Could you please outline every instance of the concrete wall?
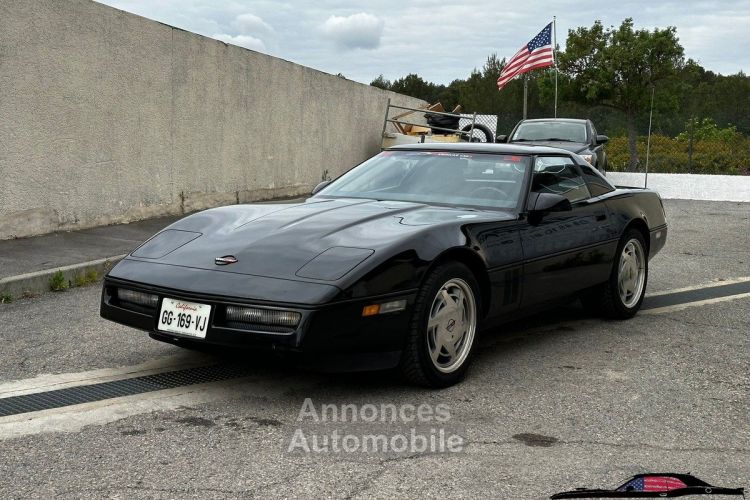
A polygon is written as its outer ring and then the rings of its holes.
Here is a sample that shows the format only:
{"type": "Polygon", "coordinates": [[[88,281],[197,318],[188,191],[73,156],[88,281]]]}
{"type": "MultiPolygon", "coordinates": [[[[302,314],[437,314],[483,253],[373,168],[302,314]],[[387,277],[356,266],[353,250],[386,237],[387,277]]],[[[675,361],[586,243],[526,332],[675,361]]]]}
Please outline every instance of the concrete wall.
{"type": "MultiPolygon", "coordinates": [[[[750,202],[750,176],[709,175],[687,174],[671,174],[653,173],[648,175],[647,187],[658,192],[663,199],[671,199],[706,200],[725,201],[750,202]]],[[[608,172],[607,177],[613,184],[625,186],[643,187],[646,180],[644,173],[608,172]]]]}
{"type": "Polygon", "coordinates": [[[386,103],[390,96],[397,105],[417,106],[423,102],[384,91],[158,23],[87,0],[17,0],[0,2],[0,239],[120,222],[238,202],[305,194],[327,171],[332,177],[378,151],[386,103]]]}

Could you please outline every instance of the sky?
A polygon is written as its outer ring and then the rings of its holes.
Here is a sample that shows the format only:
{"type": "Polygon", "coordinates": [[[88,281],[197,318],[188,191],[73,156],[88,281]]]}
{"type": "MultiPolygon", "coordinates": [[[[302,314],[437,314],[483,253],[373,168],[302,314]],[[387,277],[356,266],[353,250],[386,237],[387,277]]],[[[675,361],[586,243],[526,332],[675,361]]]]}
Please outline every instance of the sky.
{"type": "Polygon", "coordinates": [[[729,74],[750,70],[750,52],[746,47],[747,30],[750,25],[750,0],[620,0],[616,2],[604,0],[553,0],[514,2],[455,0],[440,2],[425,0],[373,0],[362,2],[337,0],[297,1],[239,0],[99,0],[105,4],[187,30],[334,74],[340,73],[352,80],[368,83],[381,74],[392,80],[415,72],[430,82],[447,84],[455,79],[467,77],[474,68],[481,68],[490,53],[509,58],[557,15],[557,42],[563,47],[568,30],[581,26],[590,27],[597,18],[606,26],[619,25],[626,17],[632,17],[637,28],[675,27],[686,56],[716,73],[729,74]]]}

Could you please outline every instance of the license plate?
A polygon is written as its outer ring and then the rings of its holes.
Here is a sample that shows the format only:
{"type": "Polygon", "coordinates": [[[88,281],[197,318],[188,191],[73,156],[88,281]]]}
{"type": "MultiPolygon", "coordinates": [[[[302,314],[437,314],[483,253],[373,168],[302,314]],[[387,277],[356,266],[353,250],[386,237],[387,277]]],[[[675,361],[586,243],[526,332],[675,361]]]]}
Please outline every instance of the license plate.
{"type": "Polygon", "coordinates": [[[158,322],[158,330],[198,338],[205,338],[211,310],[211,306],[202,304],[169,298],[164,298],[163,300],[158,322]]]}

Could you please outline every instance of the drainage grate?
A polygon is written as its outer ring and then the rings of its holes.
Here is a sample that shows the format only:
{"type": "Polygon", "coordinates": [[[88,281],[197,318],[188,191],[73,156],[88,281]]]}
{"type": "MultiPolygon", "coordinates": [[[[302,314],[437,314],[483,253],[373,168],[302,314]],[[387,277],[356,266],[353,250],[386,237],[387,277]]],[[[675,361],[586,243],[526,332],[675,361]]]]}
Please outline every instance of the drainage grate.
{"type": "Polygon", "coordinates": [[[73,387],[0,399],[0,417],[38,411],[63,407],[173,388],[236,378],[249,375],[249,367],[238,364],[226,364],[199,367],[89,385],[73,387]]]}
{"type": "Polygon", "coordinates": [[[644,298],[643,309],[645,310],[710,299],[736,295],[746,293],[750,293],[750,280],[741,282],[724,285],[703,288],[648,297],[644,298]]]}

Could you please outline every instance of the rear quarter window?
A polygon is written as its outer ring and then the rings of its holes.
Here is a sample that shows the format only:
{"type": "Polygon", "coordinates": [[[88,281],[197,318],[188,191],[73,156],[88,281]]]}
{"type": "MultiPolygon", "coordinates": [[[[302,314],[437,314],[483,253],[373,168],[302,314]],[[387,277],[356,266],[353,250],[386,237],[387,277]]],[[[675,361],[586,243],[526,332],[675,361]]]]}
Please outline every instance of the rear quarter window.
{"type": "Polygon", "coordinates": [[[580,167],[587,185],[592,196],[595,197],[614,191],[615,189],[601,174],[588,164],[582,166],[579,161],[579,167],[580,167]]]}

